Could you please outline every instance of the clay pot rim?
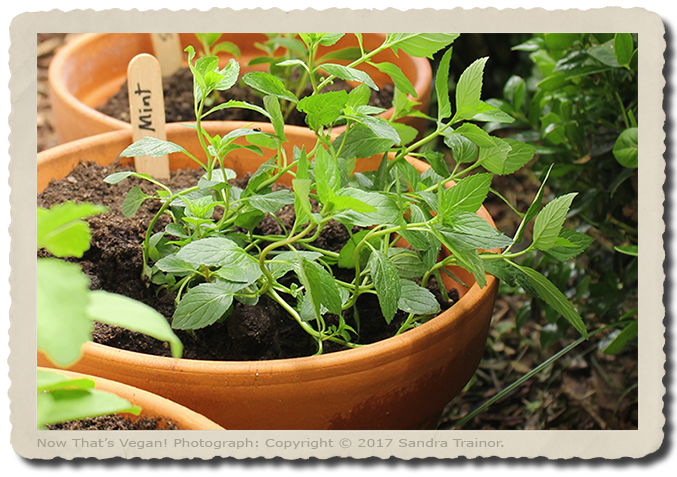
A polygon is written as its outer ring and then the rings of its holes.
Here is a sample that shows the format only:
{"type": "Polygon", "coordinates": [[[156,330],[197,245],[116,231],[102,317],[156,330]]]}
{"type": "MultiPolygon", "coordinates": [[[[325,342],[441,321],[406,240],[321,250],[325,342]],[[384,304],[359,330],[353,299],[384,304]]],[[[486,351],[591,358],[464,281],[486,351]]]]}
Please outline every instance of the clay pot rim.
{"type": "MultiPolygon", "coordinates": [[[[54,372],[70,378],[87,378],[95,381],[95,389],[111,393],[125,399],[142,408],[142,415],[165,418],[178,426],[180,430],[225,430],[224,428],[201,414],[171,400],[145,390],[116,381],[92,375],[61,369],[46,368],[38,366],[37,370],[54,372]]],[[[128,413],[119,413],[123,416],[128,413]]]]}
{"type": "MultiPolygon", "coordinates": [[[[249,376],[253,371],[273,374],[298,373],[314,369],[338,368],[350,363],[355,371],[355,362],[363,363],[358,369],[371,369],[382,360],[393,361],[405,359],[412,351],[421,352],[426,349],[418,342],[434,342],[436,334],[464,319],[467,311],[475,309],[480,302],[492,296],[498,285],[498,279],[486,273],[486,283],[483,289],[476,282],[470,287],[462,298],[451,307],[425,323],[400,335],[390,337],[380,341],[357,348],[313,356],[255,361],[222,361],[164,357],[123,350],[92,342],[85,343],[83,353],[102,360],[112,360],[122,363],[136,363],[143,361],[146,367],[152,367],[161,371],[173,373],[201,374],[207,372],[226,372],[234,375],[249,376]]],[[[132,130],[119,130],[88,137],[57,146],[38,153],[38,165],[53,160],[67,152],[98,147],[112,141],[132,143],[132,130]]],[[[204,124],[206,129],[218,129],[226,126],[237,127],[251,126],[272,131],[272,125],[268,123],[258,123],[235,121],[216,121],[204,124]]],[[[194,132],[183,125],[191,123],[169,123],[167,127],[167,135],[169,140],[179,129],[194,132]]],[[[313,134],[308,128],[297,126],[285,126],[287,132],[302,134],[313,134]]],[[[480,210],[493,226],[493,221],[483,205],[480,210]]],[[[414,158],[407,158],[415,162],[424,163],[414,158]]]]}
{"type": "MultiPolygon", "coordinates": [[[[77,111],[89,121],[102,122],[105,127],[115,130],[126,129],[131,129],[131,124],[117,119],[100,112],[93,108],[86,105],[74,96],[66,86],[62,79],[65,66],[72,53],[82,47],[98,40],[105,35],[110,35],[115,33],[84,33],[70,41],[55,54],[48,69],[48,77],[51,93],[62,98],[64,102],[73,110],[77,111]]],[[[430,88],[432,80],[432,68],[427,58],[415,57],[407,55],[411,58],[419,74],[417,79],[413,86],[419,96],[418,100],[423,100],[420,95],[430,88]]],[[[387,118],[391,117],[394,112],[394,108],[390,107],[381,115],[387,118]]],[[[375,34],[385,36],[385,33],[375,33],[375,34]]],[[[203,122],[211,122],[207,120],[203,122]]]]}

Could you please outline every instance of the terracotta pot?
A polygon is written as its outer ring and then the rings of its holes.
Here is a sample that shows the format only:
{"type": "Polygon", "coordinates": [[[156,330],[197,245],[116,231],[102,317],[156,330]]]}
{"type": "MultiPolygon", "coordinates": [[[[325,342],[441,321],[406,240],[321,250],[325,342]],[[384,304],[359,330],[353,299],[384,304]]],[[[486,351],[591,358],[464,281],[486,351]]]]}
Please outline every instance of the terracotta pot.
{"type": "MultiPolygon", "coordinates": [[[[168,423],[174,424],[181,430],[224,430],[223,428],[205,417],[183,406],[155,394],[124,384],[99,377],[59,369],[58,373],[72,379],[88,378],[94,381],[96,390],[104,391],[125,399],[132,404],[143,408],[138,416],[128,413],[120,413],[121,416],[128,418],[132,421],[143,418],[158,419],[159,429],[168,429],[168,423]]],[[[38,369],[48,370],[40,367],[38,369]]]]}
{"type": "MultiPolygon", "coordinates": [[[[237,362],[203,361],[150,356],[91,343],[86,344],[83,357],[73,369],[137,386],[173,400],[207,416],[228,429],[412,429],[435,428],[445,405],[460,391],[474,373],[483,354],[499,282],[487,274],[487,285],[481,289],[476,283],[468,289],[449,281],[447,287],[455,286],[462,297],[455,305],[432,320],[401,335],[359,348],[318,356],[267,361],[237,362]]],[[[131,131],[118,131],[59,146],[38,154],[38,191],[42,190],[51,178],[62,179],[82,159],[109,165],[131,141],[131,131]]],[[[239,174],[255,171],[264,159],[241,148],[229,166],[239,174]]],[[[195,131],[178,125],[169,125],[168,139],[179,143],[195,154],[198,149],[195,131]]],[[[307,128],[289,127],[284,132],[293,145],[310,147],[315,141],[307,128]]],[[[247,123],[210,123],[207,128],[222,135],[247,123]]],[[[357,160],[359,170],[376,169],[379,159],[375,158],[357,160]]],[[[171,169],[194,165],[192,161],[170,155],[171,169]]],[[[454,268],[453,272],[467,283],[474,283],[472,276],[463,270],[454,268]]],[[[493,225],[489,214],[482,208],[478,213],[493,225]]],[[[44,356],[39,356],[39,365],[52,366],[44,356]]],[[[257,124],[263,131],[273,132],[269,124],[257,124]]],[[[412,158],[411,163],[422,169],[428,166],[412,158]]]]}
{"type": "MultiPolygon", "coordinates": [[[[103,104],[119,90],[125,81],[128,63],[136,54],[154,52],[149,34],[111,33],[92,34],[83,34],[70,42],[56,54],[49,68],[50,95],[57,136],[60,144],[101,133],[130,128],[130,124],[98,112],[95,108],[103,104]]],[[[373,57],[375,62],[391,62],[397,64],[412,82],[421,103],[417,108],[424,112],[428,112],[431,89],[432,71],[428,58],[414,58],[401,51],[397,57],[390,49],[373,57]]],[[[238,45],[242,53],[240,61],[242,73],[255,69],[262,70],[265,66],[248,67],[244,66],[253,58],[261,55],[261,51],[255,48],[254,43],[267,41],[265,34],[225,34],[222,38],[238,45]]],[[[391,82],[388,76],[368,65],[363,67],[380,87],[391,82]]],[[[386,34],[364,34],[365,49],[373,49],[382,44],[386,34]]],[[[336,44],[323,50],[335,50],[358,45],[354,35],[347,35],[336,44]]],[[[193,45],[198,49],[199,43],[194,34],[181,34],[182,47],[193,45]]],[[[425,120],[418,118],[404,118],[404,122],[422,131],[425,127],[425,120]]],[[[393,116],[393,108],[382,114],[385,118],[393,116]]],[[[223,65],[231,56],[224,54],[222,59],[223,65]]],[[[339,134],[343,128],[336,128],[339,134]]]]}

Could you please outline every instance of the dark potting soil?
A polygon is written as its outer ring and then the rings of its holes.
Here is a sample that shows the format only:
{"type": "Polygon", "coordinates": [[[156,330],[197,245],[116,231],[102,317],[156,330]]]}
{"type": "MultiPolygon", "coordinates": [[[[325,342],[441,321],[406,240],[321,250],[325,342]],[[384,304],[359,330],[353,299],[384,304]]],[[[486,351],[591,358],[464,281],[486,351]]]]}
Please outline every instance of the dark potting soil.
{"type": "MultiPolygon", "coordinates": [[[[38,206],[47,208],[54,204],[69,201],[102,204],[110,209],[106,213],[87,219],[92,233],[91,246],[81,259],[69,259],[80,264],[90,280],[92,289],[102,289],[127,296],[147,304],[162,313],[170,323],[174,310],[174,294],[158,293],[153,286],[149,287],[141,280],[142,262],[142,243],[148,226],[160,205],[155,201],[146,201],[132,218],[123,217],[121,205],[128,190],[133,186],[139,186],[145,193],[154,194],[154,186],[147,181],[131,178],[115,185],[105,184],[102,179],[113,172],[129,169],[116,164],[107,167],[89,163],[80,163],[65,179],[52,182],[38,197],[38,206]]],[[[246,306],[235,300],[233,313],[223,322],[193,332],[175,331],[184,346],[184,358],[214,360],[251,360],[289,358],[312,355],[316,350],[316,342],[274,301],[263,295],[256,306],[246,306]]],[[[400,310],[390,324],[386,326],[376,295],[366,294],[360,297],[357,304],[361,319],[360,343],[368,344],[393,336],[407,315],[400,310]]],[[[170,357],[168,345],[145,335],[102,324],[96,322],[93,341],[121,349],[170,357]]],[[[344,225],[333,222],[324,229],[315,245],[339,252],[350,236],[344,225]]],[[[181,170],[173,172],[167,186],[175,191],[194,185],[202,173],[198,170],[181,170]]],[[[266,217],[254,232],[261,235],[282,233],[280,226],[272,217],[266,217]]],[[[287,206],[278,213],[278,218],[290,224],[294,218],[292,206],[287,206]]],[[[428,286],[437,297],[443,310],[452,305],[442,299],[435,281],[431,280],[428,286]]],[[[325,352],[339,351],[344,347],[326,341],[325,352]]],[[[157,223],[155,231],[161,231],[170,219],[164,215],[157,223]]],[[[345,318],[349,325],[356,327],[352,314],[348,311],[345,318]]],[[[451,290],[452,304],[459,299],[456,290],[451,290]]],[[[352,272],[336,268],[336,276],[352,272]]],[[[46,256],[47,252],[41,251],[39,256],[46,256]]],[[[331,324],[331,314],[326,320],[331,324]]]]}
{"type": "Polygon", "coordinates": [[[118,415],[108,415],[54,424],[46,426],[48,430],[180,430],[174,423],[153,418],[142,418],[132,421],[131,419],[118,415]]]}
{"type": "MultiPolygon", "coordinates": [[[[189,68],[182,68],[171,76],[163,80],[163,89],[165,105],[165,119],[166,123],[175,122],[190,122],[195,121],[193,96],[193,77],[189,68]]],[[[130,122],[130,116],[127,84],[126,81],[119,91],[104,104],[96,108],[99,112],[126,122],[130,122]]],[[[249,87],[238,83],[228,90],[215,92],[213,105],[224,103],[230,100],[236,100],[243,101],[263,107],[263,98],[249,87]]],[[[255,111],[241,108],[228,108],[211,113],[207,119],[211,120],[254,121],[269,121],[266,117],[255,111]]],[[[394,91],[393,84],[387,84],[378,91],[371,90],[370,105],[387,109],[391,107],[394,91]]],[[[306,126],[305,115],[294,108],[285,123],[292,125],[306,126]]],[[[343,80],[335,79],[333,83],[324,88],[323,91],[351,90],[351,86],[343,80]]],[[[302,93],[300,97],[308,96],[313,90],[309,87],[302,93]]]]}

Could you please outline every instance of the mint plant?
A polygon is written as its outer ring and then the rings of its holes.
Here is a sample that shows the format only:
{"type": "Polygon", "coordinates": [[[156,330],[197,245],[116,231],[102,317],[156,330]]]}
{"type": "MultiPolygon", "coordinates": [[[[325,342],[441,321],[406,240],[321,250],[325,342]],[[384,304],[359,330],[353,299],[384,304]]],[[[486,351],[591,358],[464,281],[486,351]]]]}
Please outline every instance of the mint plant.
{"type": "MultiPolygon", "coordinates": [[[[112,185],[132,176],[144,178],[157,186],[156,194],[146,194],[134,186],[125,199],[123,212],[131,217],[147,199],[161,204],[147,231],[143,247],[143,279],[165,291],[176,292],[176,307],[172,322],[174,329],[195,330],[228,318],[235,301],[254,306],[264,294],[275,301],[316,341],[318,355],[328,340],[349,347],[359,347],[361,318],[355,305],[361,295],[376,294],[386,324],[390,323],[399,309],[407,314],[397,333],[403,333],[438,314],[441,306],[426,287],[434,276],[447,298],[441,278],[445,273],[462,283],[447,267],[454,265],[470,272],[480,287],[486,286],[486,271],[545,300],[587,338],[586,325],[562,292],[539,272],[519,262],[520,257],[542,252],[556,258],[576,256],[590,244],[588,236],[562,227],[576,194],[560,196],[542,207],[543,187],[525,214],[516,235],[509,238],[475,214],[491,192],[492,176],[513,173],[532,159],[535,148],[518,141],[493,137],[475,123],[511,122],[515,119],[480,99],[485,58],[477,60],[461,75],[455,89],[453,109],[447,82],[452,48],[446,49],[436,81],[436,95],[440,106],[432,130],[421,139],[400,124],[374,116],[381,111],[367,105],[369,88],[377,88],[369,76],[353,67],[370,59],[376,51],[364,52],[347,67],[323,63],[321,68],[330,76],[311,80],[314,93],[300,100],[280,79],[265,71],[243,75],[244,82],[264,95],[264,108],[236,100],[205,109],[205,100],[213,91],[229,89],[237,80],[239,67],[234,59],[221,70],[216,57],[195,58],[195,50],[188,46],[189,64],[194,76],[196,131],[207,159],[205,163],[176,143],[145,137],[123,150],[121,157],[160,156],[181,151],[205,171],[196,186],[175,191],[151,177],[131,171],[117,172],[104,179],[112,185]],[[249,127],[234,130],[222,137],[209,135],[201,123],[214,110],[234,107],[256,110],[273,125],[273,134],[249,127]],[[306,114],[306,123],[317,139],[312,149],[294,147],[291,155],[286,151],[283,100],[306,114]],[[227,167],[227,155],[243,147],[268,158],[241,189],[232,183],[237,174],[227,167]],[[294,222],[279,235],[258,235],[257,226],[267,215],[272,217],[285,206],[294,206],[294,222]],[[344,225],[351,237],[338,253],[318,246],[316,240],[330,221],[344,225]],[[334,76],[363,83],[351,91],[321,92],[334,76]],[[376,171],[354,172],[357,161],[377,155],[382,158],[376,171]],[[449,168],[442,153],[425,146],[439,137],[451,151],[454,166],[449,168]],[[425,158],[431,167],[420,173],[407,157],[425,158]],[[290,176],[292,188],[273,190],[273,186],[282,176],[290,176]],[[526,225],[535,222],[532,243],[522,245],[526,225]],[[153,231],[160,217],[167,213],[171,221],[162,231],[153,231]],[[336,267],[351,271],[351,280],[337,278],[336,267]],[[338,137],[331,130],[339,122],[347,127],[338,137]],[[411,247],[401,246],[403,238],[411,247]]],[[[389,34],[381,48],[427,56],[446,47],[457,35],[389,34]]],[[[318,45],[336,40],[335,34],[302,34],[310,55],[292,60],[312,77],[319,72],[314,53],[318,45]]],[[[412,101],[407,98],[411,82],[393,72],[396,112],[408,114],[412,101]]],[[[393,65],[378,68],[394,72],[393,65]]]]}
{"type": "MultiPolygon", "coordinates": [[[[182,345],[163,316],[148,306],[126,297],[100,290],[96,291],[89,290],[89,280],[77,264],[54,258],[39,258],[37,262],[37,347],[57,365],[63,367],[71,366],[80,358],[82,344],[92,339],[91,334],[94,321],[122,327],[149,335],[170,343],[173,357],[181,357],[182,345]]],[[[37,382],[37,421],[39,430],[49,424],[119,412],[129,412],[139,415],[140,409],[121,398],[95,389],[92,379],[69,379],[54,371],[39,370],[37,382]]],[[[37,208],[37,248],[46,250],[56,257],[81,257],[90,246],[91,233],[87,224],[83,219],[107,211],[105,207],[87,203],[79,204],[65,202],[49,209],[37,208]]]]}

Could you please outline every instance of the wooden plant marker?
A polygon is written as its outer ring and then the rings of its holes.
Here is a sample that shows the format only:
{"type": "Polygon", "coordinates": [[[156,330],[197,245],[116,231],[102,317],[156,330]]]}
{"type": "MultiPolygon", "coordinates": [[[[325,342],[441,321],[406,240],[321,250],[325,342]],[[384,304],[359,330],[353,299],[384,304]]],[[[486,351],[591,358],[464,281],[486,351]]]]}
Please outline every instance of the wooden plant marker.
{"type": "Polygon", "coordinates": [[[152,33],[151,38],[155,56],[159,62],[161,67],[163,77],[171,76],[174,73],[182,66],[183,58],[183,52],[181,45],[179,34],[171,33],[152,33]]]}
{"type": "MultiPolygon", "coordinates": [[[[166,140],[164,103],[161,70],[159,62],[153,55],[143,53],[136,56],[130,61],[127,72],[130,113],[134,142],[146,136],[152,136],[158,139],[166,140]]],[[[148,174],[155,179],[168,179],[170,175],[168,155],[160,157],[141,156],[135,158],[135,167],[137,172],[148,174]]]]}

